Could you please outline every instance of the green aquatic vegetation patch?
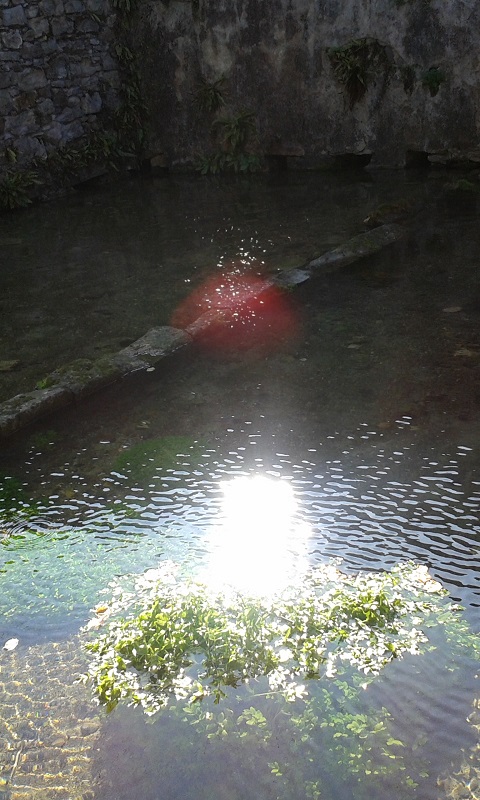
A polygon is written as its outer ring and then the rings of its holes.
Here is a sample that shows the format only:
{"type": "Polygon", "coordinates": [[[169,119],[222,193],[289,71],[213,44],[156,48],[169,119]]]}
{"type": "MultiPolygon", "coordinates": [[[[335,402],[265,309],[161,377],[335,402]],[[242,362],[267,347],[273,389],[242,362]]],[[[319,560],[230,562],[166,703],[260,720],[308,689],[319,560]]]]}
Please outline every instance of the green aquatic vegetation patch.
{"type": "Polygon", "coordinates": [[[304,800],[330,796],[332,775],[357,800],[390,796],[412,798],[428,775],[422,749],[427,740],[414,731],[408,744],[399,738],[388,707],[373,701],[367,689],[380,678],[383,669],[397,659],[423,654],[437,659],[434,640],[438,631],[450,648],[446,668],[453,669],[453,651],[479,659],[479,642],[441,586],[430,577],[426,568],[408,562],[388,572],[344,575],[334,566],[317,567],[304,576],[299,586],[291,586],[271,598],[244,596],[226,587],[221,593],[201,584],[180,579],[168,562],[162,568],[110,584],[111,599],[99,607],[97,616],[86,626],[90,667],[85,678],[92,686],[96,699],[110,712],[120,703],[141,707],[148,716],[161,715],[159,755],[165,775],[177,765],[179,751],[189,755],[184,768],[192,785],[199,785],[214,786],[216,765],[227,760],[246,774],[255,774],[259,796],[304,800]],[[191,734],[202,737],[202,762],[190,757],[191,734]]]}
{"type": "Polygon", "coordinates": [[[201,454],[201,448],[198,442],[188,437],[180,436],[169,436],[165,437],[143,440],[123,450],[113,463],[113,471],[118,473],[127,474],[136,481],[141,482],[148,480],[158,471],[163,472],[177,468],[181,465],[198,461],[201,454]]]}
{"type": "Polygon", "coordinates": [[[100,520],[98,528],[88,525],[73,528],[60,527],[35,529],[30,521],[26,524],[7,525],[0,541],[0,612],[3,619],[13,625],[18,624],[20,630],[24,620],[42,619],[42,626],[56,627],[59,623],[63,626],[69,619],[75,621],[77,626],[85,621],[97,595],[114,574],[125,574],[131,568],[132,558],[145,568],[157,559],[163,547],[156,538],[138,537],[138,542],[133,541],[135,535],[129,534],[127,547],[122,518],[127,516],[121,513],[109,523],[107,518],[100,520]]]}
{"type": "Polygon", "coordinates": [[[28,496],[22,483],[19,479],[12,475],[0,473],[0,531],[4,536],[6,532],[1,529],[1,525],[12,521],[18,518],[24,520],[28,519],[37,513],[38,504],[32,502],[28,496]]]}
{"type": "MultiPolygon", "coordinates": [[[[337,675],[347,664],[366,675],[376,675],[391,661],[408,653],[420,653],[427,645],[426,629],[436,625],[441,612],[442,624],[456,624],[457,608],[447,600],[441,586],[426,576],[426,569],[408,563],[386,573],[360,573],[354,577],[345,576],[333,567],[317,567],[305,576],[300,586],[291,587],[272,598],[248,597],[231,590],[213,593],[206,585],[191,582],[183,583],[152,571],[139,577],[134,590],[124,594],[119,589],[110,610],[114,617],[106,631],[86,646],[93,656],[89,674],[99,701],[111,710],[120,700],[143,707],[147,714],[154,714],[178,697],[193,702],[212,696],[217,704],[229,689],[266,676],[271,691],[280,692],[289,700],[307,691],[303,682],[337,675]]],[[[472,646],[479,647],[472,635],[472,646]]]]}

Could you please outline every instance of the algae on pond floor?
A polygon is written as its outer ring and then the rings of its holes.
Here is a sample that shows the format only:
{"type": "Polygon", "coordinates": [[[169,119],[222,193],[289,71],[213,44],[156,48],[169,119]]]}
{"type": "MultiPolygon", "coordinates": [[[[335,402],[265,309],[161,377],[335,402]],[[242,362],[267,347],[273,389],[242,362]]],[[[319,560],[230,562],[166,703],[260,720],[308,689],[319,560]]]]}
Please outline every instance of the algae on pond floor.
{"type": "Polygon", "coordinates": [[[113,472],[126,473],[134,480],[138,482],[149,480],[159,471],[165,472],[186,463],[190,465],[198,461],[201,455],[201,447],[198,441],[186,436],[168,436],[159,438],[143,440],[121,452],[114,462],[113,472]]]}

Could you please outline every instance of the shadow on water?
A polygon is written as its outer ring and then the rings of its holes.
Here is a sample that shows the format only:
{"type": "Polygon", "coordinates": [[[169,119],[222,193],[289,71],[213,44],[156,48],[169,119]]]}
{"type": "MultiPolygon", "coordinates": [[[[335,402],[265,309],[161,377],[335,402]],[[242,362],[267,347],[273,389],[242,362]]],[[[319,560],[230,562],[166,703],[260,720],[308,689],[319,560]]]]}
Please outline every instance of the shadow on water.
{"type": "MultiPolygon", "coordinates": [[[[1,339],[6,357],[20,360],[24,374],[7,373],[2,391],[20,390],[62,361],[115,349],[168,319],[174,308],[212,267],[223,269],[238,257],[259,273],[267,266],[293,267],[362,230],[361,220],[372,207],[398,193],[422,198],[428,208],[406,239],[373,258],[332,275],[319,276],[295,292],[302,319],[302,336],[281,339],[274,350],[193,350],[152,373],[128,379],[5,443],[0,458],[3,485],[15,479],[17,488],[1,521],[2,638],[18,637],[26,651],[74,637],[112,578],[171,560],[197,575],[213,555],[211,536],[221,513],[221,482],[258,474],[292,486],[297,504],[295,522],[307,533],[304,553],[310,565],[341,557],[344,570],[383,569],[410,558],[425,564],[465,608],[466,618],[477,628],[480,599],[480,465],[479,461],[480,337],[478,330],[478,225],[475,213],[452,214],[451,206],[436,202],[440,186],[400,179],[401,187],[381,178],[346,179],[286,175],[251,183],[201,183],[188,177],[149,184],[133,182],[123,194],[104,188],[71,204],[68,228],[59,206],[30,210],[12,221],[9,268],[3,275],[1,339]]],[[[277,797],[251,752],[241,762],[225,747],[170,720],[151,727],[135,712],[117,710],[105,723],[94,761],[97,800],[223,798],[277,797]]],[[[420,666],[407,660],[394,666],[367,705],[392,708],[400,738],[408,738],[415,726],[433,741],[426,753],[430,777],[422,787],[422,800],[437,798],[436,775],[473,743],[466,721],[475,689],[473,665],[460,664],[457,681],[428,657],[420,666]]],[[[331,775],[330,798],[360,798],[356,785],[336,781],[331,775]]],[[[252,563],[259,550],[249,542],[252,563]]]]}

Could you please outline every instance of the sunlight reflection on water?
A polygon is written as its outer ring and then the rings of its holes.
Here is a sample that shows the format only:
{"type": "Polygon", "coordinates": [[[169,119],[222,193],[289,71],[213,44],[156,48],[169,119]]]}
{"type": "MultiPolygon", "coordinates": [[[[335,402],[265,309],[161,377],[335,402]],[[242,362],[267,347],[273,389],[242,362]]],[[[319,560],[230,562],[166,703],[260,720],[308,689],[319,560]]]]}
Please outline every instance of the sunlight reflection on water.
{"type": "Polygon", "coordinates": [[[218,525],[213,526],[211,536],[211,555],[204,580],[210,585],[227,584],[245,593],[265,596],[278,592],[307,569],[306,546],[310,528],[297,517],[298,506],[291,484],[284,480],[274,480],[262,475],[238,477],[221,482],[223,497],[221,517],[218,525]]]}

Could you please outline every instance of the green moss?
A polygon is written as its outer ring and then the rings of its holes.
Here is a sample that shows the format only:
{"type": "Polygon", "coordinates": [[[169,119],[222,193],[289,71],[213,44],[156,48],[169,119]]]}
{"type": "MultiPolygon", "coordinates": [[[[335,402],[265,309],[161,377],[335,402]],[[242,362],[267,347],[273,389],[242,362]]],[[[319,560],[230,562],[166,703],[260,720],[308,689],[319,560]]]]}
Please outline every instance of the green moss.
{"type": "Polygon", "coordinates": [[[155,472],[171,470],[188,461],[197,461],[200,454],[200,448],[197,442],[188,437],[178,436],[168,436],[157,439],[144,440],[124,450],[117,458],[113,466],[113,471],[128,475],[136,481],[141,482],[151,479],[155,472]]]}

